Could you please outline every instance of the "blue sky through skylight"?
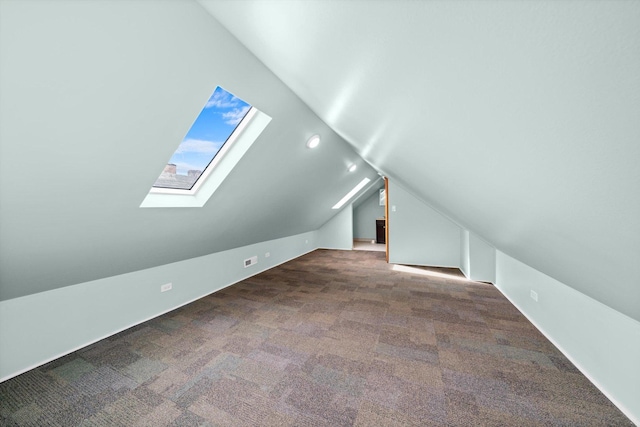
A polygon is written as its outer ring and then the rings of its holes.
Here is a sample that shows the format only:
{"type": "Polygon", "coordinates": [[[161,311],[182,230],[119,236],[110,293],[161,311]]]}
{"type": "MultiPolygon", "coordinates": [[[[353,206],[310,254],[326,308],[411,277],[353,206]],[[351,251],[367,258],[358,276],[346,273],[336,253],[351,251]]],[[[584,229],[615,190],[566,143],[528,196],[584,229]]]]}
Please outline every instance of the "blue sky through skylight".
{"type": "Polygon", "coordinates": [[[190,189],[200,175],[192,173],[192,179],[186,179],[190,171],[196,171],[203,172],[250,109],[250,105],[218,86],[196,119],[183,140],[170,159],[168,163],[176,165],[175,176],[170,176],[166,169],[157,180],[153,187],[161,187],[190,189]]]}

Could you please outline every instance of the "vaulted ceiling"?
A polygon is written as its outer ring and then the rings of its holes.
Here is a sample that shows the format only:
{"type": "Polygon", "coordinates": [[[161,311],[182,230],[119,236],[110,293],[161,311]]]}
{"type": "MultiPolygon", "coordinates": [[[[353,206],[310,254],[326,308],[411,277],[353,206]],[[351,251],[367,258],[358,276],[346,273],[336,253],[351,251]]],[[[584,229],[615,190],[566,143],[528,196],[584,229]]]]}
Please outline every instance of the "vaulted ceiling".
{"type": "Polygon", "coordinates": [[[640,2],[629,1],[536,1],[520,2],[488,1],[347,1],[315,0],[298,2],[278,0],[231,1],[199,0],[199,2],[367,161],[503,251],[640,321],[640,76],[640,2]]]}
{"type": "Polygon", "coordinates": [[[251,243],[317,229],[334,214],[329,207],[365,175],[374,180],[379,170],[501,251],[640,321],[640,25],[640,1],[505,2],[501,1],[325,0],[285,1],[260,0],[134,1],[2,1],[0,20],[0,300],[185,259],[251,243]],[[139,204],[213,89],[219,84],[273,117],[270,126],[203,209],[139,209],[139,204]],[[324,135],[320,151],[310,152],[303,144],[313,132],[324,135]],[[351,161],[360,165],[357,177],[345,171],[351,161]]]}

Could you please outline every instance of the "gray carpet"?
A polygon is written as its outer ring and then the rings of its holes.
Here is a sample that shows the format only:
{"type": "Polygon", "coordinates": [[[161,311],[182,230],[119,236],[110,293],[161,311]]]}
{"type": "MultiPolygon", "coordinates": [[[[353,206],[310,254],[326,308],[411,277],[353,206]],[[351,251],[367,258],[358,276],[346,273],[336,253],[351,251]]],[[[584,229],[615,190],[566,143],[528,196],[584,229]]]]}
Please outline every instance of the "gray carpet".
{"type": "Polygon", "coordinates": [[[548,341],[491,285],[397,271],[384,261],[384,253],[318,250],[0,384],[0,425],[5,426],[434,426],[627,426],[632,424],[548,341]]]}

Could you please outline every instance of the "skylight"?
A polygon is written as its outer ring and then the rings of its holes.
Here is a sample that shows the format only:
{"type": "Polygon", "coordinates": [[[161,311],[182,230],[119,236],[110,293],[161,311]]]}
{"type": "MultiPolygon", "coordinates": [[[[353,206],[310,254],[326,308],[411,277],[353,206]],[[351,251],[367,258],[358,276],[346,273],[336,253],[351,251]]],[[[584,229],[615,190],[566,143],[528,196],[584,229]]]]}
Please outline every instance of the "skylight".
{"type": "Polygon", "coordinates": [[[189,130],[140,205],[141,208],[192,207],[203,207],[209,199],[257,139],[272,119],[269,116],[220,87],[217,87],[194,122],[189,130]]]}
{"type": "Polygon", "coordinates": [[[229,147],[226,145],[234,143],[231,136],[245,117],[251,108],[249,104],[233,95],[220,87],[217,87],[156,181],[153,186],[155,188],[185,190],[192,190],[199,179],[206,176],[205,171],[210,167],[214,167],[219,159],[229,147]]]}
{"type": "Polygon", "coordinates": [[[339,209],[356,194],[365,186],[370,182],[370,178],[365,178],[359,183],[348,193],[337,203],[331,208],[333,209],[339,209]]]}

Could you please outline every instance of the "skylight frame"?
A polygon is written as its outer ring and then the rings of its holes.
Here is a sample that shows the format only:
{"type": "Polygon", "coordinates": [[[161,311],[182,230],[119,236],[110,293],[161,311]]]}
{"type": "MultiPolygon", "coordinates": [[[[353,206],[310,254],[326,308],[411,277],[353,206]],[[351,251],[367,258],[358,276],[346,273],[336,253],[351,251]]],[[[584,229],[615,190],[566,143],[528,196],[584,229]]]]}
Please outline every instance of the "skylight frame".
{"type": "Polygon", "coordinates": [[[362,180],[348,193],[337,203],[331,208],[335,210],[339,209],[343,206],[357,194],[361,190],[368,184],[372,181],[367,177],[362,180]]]}
{"type": "Polygon", "coordinates": [[[205,169],[199,178],[189,190],[184,189],[151,187],[140,205],[140,208],[170,208],[203,207],[259,137],[271,121],[271,117],[253,106],[245,102],[249,106],[249,110],[205,169]]]}

